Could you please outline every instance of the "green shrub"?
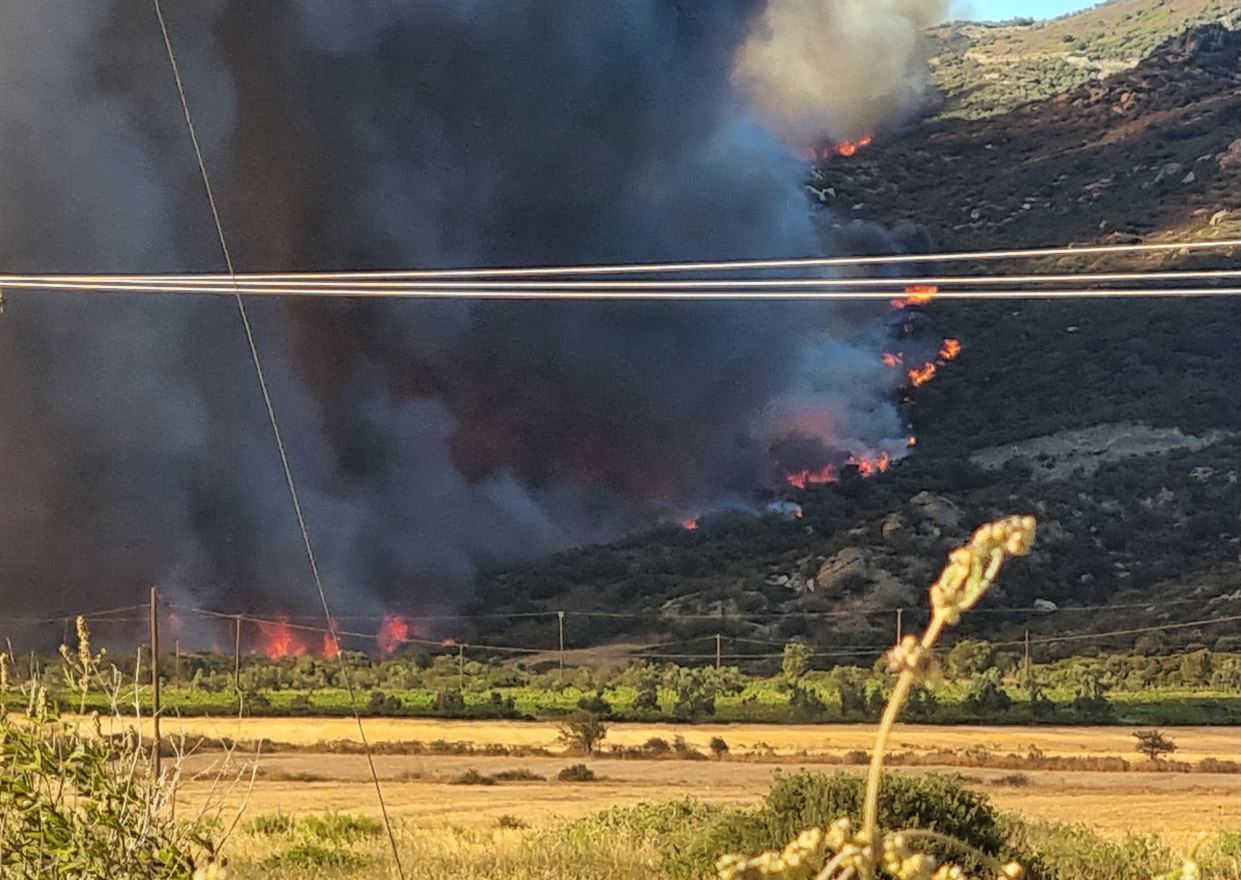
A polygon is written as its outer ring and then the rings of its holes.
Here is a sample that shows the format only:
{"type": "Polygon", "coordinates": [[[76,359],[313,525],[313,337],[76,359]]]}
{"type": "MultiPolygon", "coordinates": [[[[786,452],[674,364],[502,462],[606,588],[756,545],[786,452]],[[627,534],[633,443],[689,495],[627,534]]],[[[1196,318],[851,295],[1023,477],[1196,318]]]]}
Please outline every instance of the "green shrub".
{"type": "Polygon", "coordinates": [[[310,842],[299,842],[287,850],[272,855],[263,860],[262,865],[267,868],[330,868],[345,869],[362,867],[368,863],[368,858],[352,851],[310,842]]]}
{"type": "MultiPolygon", "coordinates": [[[[686,878],[705,876],[721,854],[734,851],[757,852],[782,846],[808,827],[823,826],[844,815],[859,821],[864,797],[864,780],[859,776],[841,773],[829,775],[807,772],[778,775],[762,807],[756,810],[727,812],[684,844],[677,858],[666,866],[672,876],[686,878]]],[[[921,829],[952,837],[988,855],[997,856],[1007,844],[999,815],[986,795],[967,789],[960,777],[934,773],[920,776],[885,775],[880,796],[880,825],[882,829],[921,829]]],[[[950,857],[969,867],[974,863],[957,847],[950,851],[940,844],[927,844],[927,850],[938,855],[950,857]]]]}
{"type": "Polygon", "coordinates": [[[578,763],[564,768],[557,775],[558,780],[565,782],[592,782],[598,780],[596,775],[587,765],[578,763]]]}
{"type": "Polygon", "coordinates": [[[365,838],[375,837],[381,834],[384,827],[381,822],[364,815],[329,813],[324,815],[313,815],[305,817],[300,823],[300,828],[307,834],[320,840],[340,844],[347,844],[365,838]]]}
{"type": "Polygon", "coordinates": [[[194,869],[193,849],[211,849],[204,827],[175,822],[168,809],[167,791],[138,772],[147,756],[100,736],[84,736],[75,728],[62,729],[49,723],[14,722],[0,710],[0,866],[0,877],[49,877],[58,880],[128,880],[188,877],[194,869]]]}

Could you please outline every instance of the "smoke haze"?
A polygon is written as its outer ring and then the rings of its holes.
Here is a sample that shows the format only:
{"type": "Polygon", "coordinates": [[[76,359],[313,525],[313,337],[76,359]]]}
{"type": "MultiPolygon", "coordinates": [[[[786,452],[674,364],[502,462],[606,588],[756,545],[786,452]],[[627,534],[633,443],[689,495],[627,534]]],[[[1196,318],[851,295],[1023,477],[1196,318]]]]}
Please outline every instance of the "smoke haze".
{"type": "Polygon", "coordinates": [[[926,62],[921,43],[921,31],[948,18],[950,0],[768,0],[764,10],[756,17],[736,60],[735,79],[757,108],[761,119],[794,147],[805,147],[826,136],[838,139],[857,138],[916,108],[925,98],[926,62]]]}
{"type": "MultiPolygon", "coordinates": [[[[246,2],[175,4],[168,18],[239,270],[427,267],[812,256],[824,249],[806,205],[799,168],[733,87],[734,63],[753,77],[764,61],[752,42],[759,0],[598,2],[246,2]]],[[[579,304],[306,302],[256,303],[250,309],[331,596],[361,610],[460,603],[480,565],[509,562],[629,532],[771,483],[772,451],[787,422],[822,456],[889,447],[902,437],[870,312],[844,317],[812,304],[579,304]]],[[[229,299],[12,294],[0,330],[0,608],[69,611],[138,599],[149,584],[218,607],[259,611],[307,604],[309,576],[235,306],[229,299]]],[[[0,261],[6,271],[220,271],[218,251],[152,11],[141,4],[46,0],[0,6],[0,261]]],[[[866,54],[830,15],[818,23],[825,57],[866,54]]],[[[788,0],[773,0],[765,12],[777,34],[792,14],[788,0]]],[[[889,4],[889,16],[915,21],[918,5],[889,4]]],[[[885,96],[871,90],[855,106],[874,109],[885,96]]],[[[838,99],[825,119],[854,107],[838,99]]],[[[891,70],[909,70],[901,48],[891,70]]]]}

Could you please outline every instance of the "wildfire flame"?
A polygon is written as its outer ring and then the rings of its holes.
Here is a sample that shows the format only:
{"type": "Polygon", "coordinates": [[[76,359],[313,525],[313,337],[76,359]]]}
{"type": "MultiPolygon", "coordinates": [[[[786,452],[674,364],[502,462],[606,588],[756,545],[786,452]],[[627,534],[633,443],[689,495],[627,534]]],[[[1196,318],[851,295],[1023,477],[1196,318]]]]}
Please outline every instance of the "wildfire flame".
{"type": "MultiPolygon", "coordinates": [[[[340,653],[340,648],[338,640],[330,633],[323,633],[322,646],[322,655],[325,659],[334,660],[338,658],[340,653]]],[[[333,620],[331,629],[335,630],[335,621],[333,620]]]]}
{"type": "Polygon", "coordinates": [[[409,626],[403,617],[392,614],[386,614],[383,619],[377,638],[378,646],[381,653],[386,655],[392,653],[409,639],[409,626]]]}
{"type": "Polygon", "coordinates": [[[934,362],[929,362],[920,367],[912,368],[908,373],[908,377],[911,385],[916,388],[925,385],[934,379],[938,372],[938,364],[934,362]]]}
{"type": "Polygon", "coordinates": [[[811,148],[805,151],[807,158],[811,161],[825,161],[834,156],[838,156],[847,158],[855,155],[861,150],[871,145],[874,140],[873,135],[867,134],[856,140],[843,140],[832,145],[819,148],[811,148]]]}
{"type": "Polygon", "coordinates": [[[963,347],[959,340],[952,338],[944,339],[944,343],[938,355],[945,361],[951,361],[956,359],[960,354],[963,349],[963,347]]]}
{"type": "MultiPolygon", "coordinates": [[[[816,470],[805,470],[788,474],[785,478],[790,485],[803,490],[809,485],[819,485],[840,482],[840,468],[833,463],[816,470]]],[[[885,451],[879,453],[861,456],[851,455],[847,458],[845,464],[857,467],[861,477],[870,478],[889,470],[893,462],[891,455],[885,451]]],[[[798,518],[803,515],[799,511],[798,518]]]]}
{"type": "Polygon", "coordinates": [[[905,288],[906,297],[892,300],[891,305],[894,309],[902,310],[912,305],[924,305],[930,303],[939,291],[938,285],[915,285],[905,288]]]}
{"type": "Polygon", "coordinates": [[[289,625],[287,617],[280,616],[276,622],[258,622],[262,651],[269,659],[278,659],[304,656],[308,651],[308,647],[301,633],[295,632],[289,625]]]}
{"type": "Polygon", "coordinates": [[[699,527],[699,522],[697,518],[689,518],[682,521],[681,524],[684,529],[688,531],[696,531],[699,527]]]}
{"type": "Polygon", "coordinates": [[[884,353],[882,356],[883,362],[886,366],[894,368],[899,367],[903,365],[903,356],[899,353],[884,353]]]}

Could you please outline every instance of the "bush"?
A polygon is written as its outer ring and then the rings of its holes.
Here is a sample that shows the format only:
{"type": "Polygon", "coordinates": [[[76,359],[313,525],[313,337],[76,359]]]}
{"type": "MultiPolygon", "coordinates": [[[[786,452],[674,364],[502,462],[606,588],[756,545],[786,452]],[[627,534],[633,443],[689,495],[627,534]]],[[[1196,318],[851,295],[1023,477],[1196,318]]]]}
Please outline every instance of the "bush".
{"type": "Polygon", "coordinates": [[[262,862],[263,866],[269,868],[295,867],[300,868],[357,868],[366,865],[368,861],[366,857],[348,850],[325,846],[310,842],[301,842],[283,852],[271,855],[262,862]]]}
{"type": "Polygon", "coordinates": [[[597,781],[597,776],[587,765],[578,763],[564,768],[557,774],[558,780],[564,782],[590,782],[597,781]]]}
{"type": "Polygon", "coordinates": [[[347,844],[365,838],[378,836],[384,829],[382,823],[364,815],[330,813],[321,816],[317,815],[306,816],[300,823],[301,829],[310,836],[326,842],[338,844],[347,844]]]}
{"type": "Polygon", "coordinates": [[[547,778],[526,768],[517,768],[512,770],[507,770],[496,773],[491,778],[498,782],[542,781],[547,778]]]}
{"type": "MultiPolygon", "coordinates": [[[[739,850],[757,852],[774,848],[778,849],[806,828],[826,825],[843,815],[859,821],[864,797],[864,780],[857,775],[801,772],[793,774],[778,774],[763,806],[758,810],[728,812],[685,844],[685,861],[676,870],[679,877],[705,876],[720,854],[739,850]]],[[[993,857],[999,855],[1006,842],[1000,816],[986,795],[967,789],[960,777],[933,773],[921,776],[885,775],[880,796],[880,825],[882,829],[922,829],[955,838],[993,857]]],[[[950,852],[938,845],[928,845],[928,852],[961,860],[962,854],[957,847],[950,852]]],[[[962,866],[974,867],[967,859],[962,866]]]]}
{"type": "Polygon", "coordinates": [[[729,753],[729,747],[726,741],[721,737],[716,736],[711,738],[709,744],[709,748],[713,756],[718,759],[723,757],[729,753]]]}
{"type": "Polygon", "coordinates": [[[509,829],[523,829],[528,827],[528,824],[519,818],[511,814],[503,814],[498,819],[498,824],[500,828],[509,829]]]}
{"type": "Polygon", "coordinates": [[[827,710],[826,705],[815,689],[794,684],[790,686],[789,704],[793,718],[802,721],[820,720],[825,717],[827,710]]]}
{"type": "Polygon", "coordinates": [[[481,774],[476,770],[471,767],[450,781],[450,784],[459,785],[496,785],[496,777],[481,774]]]}
{"type": "Polygon", "coordinates": [[[462,716],[465,712],[465,700],[460,691],[452,690],[442,690],[436,693],[433,706],[436,713],[447,717],[462,716]]]}
{"type": "Polygon", "coordinates": [[[47,723],[16,723],[0,712],[0,819],[0,877],[54,877],[58,880],[185,878],[194,871],[192,853],[199,827],[174,821],[167,809],[166,792],[132,769],[142,766],[144,755],[134,753],[132,744],[119,761],[116,745],[104,737],[81,735],[75,728],[55,729],[47,723]]]}
{"type": "Polygon", "coordinates": [[[659,737],[651,737],[643,745],[644,750],[654,755],[663,755],[671,752],[671,747],[667,741],[659,737]]]}

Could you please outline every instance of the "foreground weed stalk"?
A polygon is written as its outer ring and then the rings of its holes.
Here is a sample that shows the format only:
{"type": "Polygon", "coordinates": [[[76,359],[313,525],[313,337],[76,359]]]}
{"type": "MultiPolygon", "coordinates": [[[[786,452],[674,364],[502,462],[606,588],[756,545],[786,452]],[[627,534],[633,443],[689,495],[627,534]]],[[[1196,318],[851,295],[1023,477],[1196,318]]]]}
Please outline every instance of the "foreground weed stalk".
{"type": "MultiPolygon", "coordinates": [[[[950,553],[948,565],[930,590],[931,620],[922,637],[906,636],[889,655],[891,669],[899,675],[881,720],[868,773],[861,828],[855,830],[849,818],[838,819],[827,828],[809,828],[780,851],[768,851],[752,858],[727,854],[716,863],[720,880],[760,880],[767,877],[788,880],[848,880],[855,877],[873,880],[878,870],[898,880],[962,880],[966,876],[961,866],[938,862],[932,855],[913,849],[909,842],[924,834],[916,831],[896,832],[880,837],[878,825],[878,806],[887,741],[913,686],[926,679],[932,670],[932,650],[946,627],[953,625],[986,594],[1007,559],[1028,554],[1034,542],[1036,523],[1032,516],[1012,516],[979,528],[967,545],[950,553]]],[[[993,866],[997,880],[1019,880],[1022,871],[1017,864],[1002,865],[984,857],[993,866]]]]}

